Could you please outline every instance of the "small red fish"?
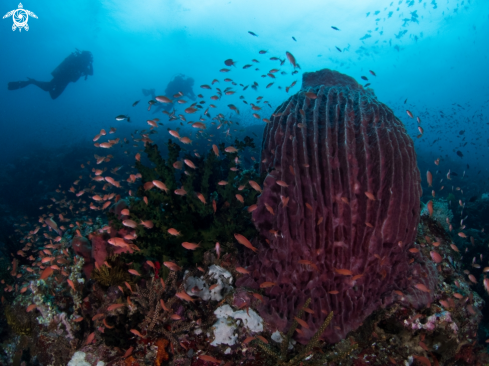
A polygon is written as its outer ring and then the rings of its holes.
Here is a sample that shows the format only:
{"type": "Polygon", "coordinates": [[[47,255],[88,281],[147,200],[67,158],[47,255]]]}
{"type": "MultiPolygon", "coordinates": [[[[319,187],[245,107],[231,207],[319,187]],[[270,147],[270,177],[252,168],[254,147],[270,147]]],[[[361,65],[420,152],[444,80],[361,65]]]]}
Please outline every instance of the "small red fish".
{"type": "Polygon", "coordinates": [[[111,311],[121,308],[125,306],[125,304],[112,304],[108,306],[107,311],[111,311]]]}
{"type": "Polygon", "coordinates": [[[137,276],[141,276],[141,275],[137,270],[133,269],[129,269],[128,271],[129,273],[137,276]]]}
{"type": "Polygon", "coordinates": [[[215,250],[219,260],[220,257],[220,255],[221,249],[220,251],[220,246],[219,242],[216,242],[215,246],[215,250]]]}
{"type": "Polygon", "coordinates": [[[182,300],[184,300],[188,302],[195,302],[195,299],[193,299],[185,292],[178,292],[174,295],[177,297],[182,300]]]}
{"type": "Polygon", "coordinates": [[[340,269],[334,268],[334,271],[339,274],[347,276],[351,276],[353,274],[352,271],[345,269],[340,269]]]}
{"type": "Polygon", "coordinates": [[[198,244],[187,242],[183,242],[182,245],[185,249],[191,250],[195,250],[201,246],[198,244]]]}
{"type": "Polygon", "coordinates": [[[67,281],[69,285],[72,289],[76,291],[75,285],[74,284],[72,280],[68,279],[67,280],[67,281]]]}
{"type": "Polygon", "coordinates": [[[180,267],[176,264],[172,262],[163,262],[164,265],[171,270],[176,271],[182,270],[181,269],[181,267],[180,267]]]}
{"type": "Polygon", "coordinates": [[[88,345],[91,344],[95,337],[95,332],[92,332],[87,338],[86,343],[84,344],[88,345]]]}
{"type": "Polygon", "coordinates": [[[145,338],[139,331],[135,329],[131,329],[130,332],[144,339],[145,338]]]}
{"type": "Polygon", "coordinates": [[[260,284],[260,288],[267,288],[272,287],[276,285],[276,283],[272,282],[264,282],[260,284]]]}
{"type": "Polygon", "coordinates": [[[251,243],[247,238],[240,234],[236,234],[236,232],[234,235],[236,239],[239,243],[256,252],[259,250],[251,244],[251,243]]]}
{"type": "Polygon", "coordinates": [[[294,317],[294,318],[297,322],[298,323],[304,328],[310,329],[309,328],[309,327],[307,323],[303,320],[297,317],[294,317]]]}
{"type": "Polygon", "coordinates": [[[239,273],[244,274],[249,274],[250,272],[244,268],[242,267],[236,267],[236,271],[239,273]]]}
{"type": "Polygon", "coordinates": [[[428,293],[432,292],[423,284],[419,283],[414,286],[419,290],[424,292],[428,293]]]}
{"type": "Polygon", "coordinates": [[[435,263],[441,263],[443,259],[441,255],[438,253],[434,251],[431,251],[430,253],[431,257],[435,263]]]}
{"type": "Polygon", "coordinates": [[[219,360],[211,356],[205,355],[199,355],[198,358],[203,360],[204,361],[210,362],[214,362],[218,364],[222,363],[221,362],[221,360],[219,360]]]}
{"type": "Polygon", "coordinates": [[[291,53],[287,51],[286,54],[286,56],[287,58],[294,68],[298,67],[297,66],[295,58],[291,53]]]}

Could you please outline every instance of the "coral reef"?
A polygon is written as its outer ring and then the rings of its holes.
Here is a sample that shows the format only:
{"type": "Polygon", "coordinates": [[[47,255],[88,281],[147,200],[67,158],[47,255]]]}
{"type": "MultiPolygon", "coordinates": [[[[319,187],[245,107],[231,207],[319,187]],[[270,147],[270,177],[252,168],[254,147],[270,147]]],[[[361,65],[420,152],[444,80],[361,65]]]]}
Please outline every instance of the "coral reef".
{"type": "MultiPolygon", "coordinates": [[[[430,216],[441,225],[445,231],[451,231],[451,227],[450,224],[454,216],[452,211],[450,207],[449,201],[442,198],[438,198],[440,199],[435,199],[431,200],[433,204],[433,214],[430,216]]],[[[429,211],[427,205],[423,204],[422,203],[422,207],[420,215],[423,216],[429,216],[429,211]]]]}
{"type": "Polygon", "coordinates": [[[435,285],[433,266],[420,259],[414,263],[409,262],[409,250],[413,244],[419,219],[420,177],[413,145],[402,124],[388,107],[378,101],[371,90],[365,90],[350,77],[331,70],[324,69],[316,73],[305,73],[303,78],[304,88],[277,108],[265,130],[263,140],[261,173],[267,173],[262,194],[253,213],[253,220],[260,233],[260,251],[256,257],[248,257],[250,276],[239,281],[239,285],[258,288],[263,281],[274,285],[265,290],[266,302],[259,308],[261,317],[282,332],[306,298],[311,297],[314,313],[322,315],[319,321],[306,313],[306,321],[310,327],[297,337],[304,343],[311,338],[328,312],[335,312],[334,325],[322,335],[331,342],[337,342],[349,332],[357,328],[370,313],[382,306],[387,306],[395,300],[395,290],[408,292],[407,300],[420,309],[432,301],[431,294],[435,285]]]}

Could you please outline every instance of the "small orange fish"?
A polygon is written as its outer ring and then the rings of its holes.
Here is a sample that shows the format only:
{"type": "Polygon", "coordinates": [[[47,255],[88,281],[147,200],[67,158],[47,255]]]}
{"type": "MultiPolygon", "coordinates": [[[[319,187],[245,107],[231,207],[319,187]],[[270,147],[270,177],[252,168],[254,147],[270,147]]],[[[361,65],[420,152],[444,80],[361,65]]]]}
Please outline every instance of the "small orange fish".
{"type": "Polygon", "coordinates": [[[185,164],[191,168],[194,169],[196,169],[196,167],[194,163],[190,160],[188,159],[184,159],[185,164]]]}
{"type": "Polygon", "coordinates": [[[368,199],[375,201],[376,199],[373,193],[369,192],[365,192],[365,196],[366,195],[368,199]]]}
{"type": "Polygon", "coordinates": [[[414,286],[419,290],[424,292],[428,293],[432,292],[423,284],[419,283],[414,286]]]}
{"type": "Polygon", "coordinates": [[[235,153],[239,151],[234,147],[232,146],[228,146],[230,147],[226,147],[225,150],[226,152],[231,153],[235,153]]]}
{"type": "Polygon", "coordinates": [[[430,200],[427,204],[427,208],[429,212],[429,213],[430,218],[433,214],[433,201],[430,200]]]}
{"type": "Polygon", "coordinates": [[[153,180],[152,182],[154,186],[155,186],[161,190],[163,190],[167,193],[168,192],[168,188],[166,187],[165,183],[162,182],[158,180],[153,180]]]}
{"type": "MultiPolygon", "coordinates": [[[[247,210],[248,212],[249,213],[250,213],[257,209],[257,204],[252,204],[254,205],[250,205],[247,210]]],[[[288,198],[287,201],[288,203],[288,198]]],[[[285,208],[285,205],[284,206],[285,208]]]]}
{"type": "Polygon", "coordinates": [[[286,56],[289,61],[294,68],[298,67],[297,66],[297,64],[295,58],[291,53],[287,51],[286,54],[286,56]]]}
{"type": "Polygon", "coordinates": [[[239,273],[244,274],[249,274],[250,272],[244,268],[242,267],[236,267],[236,271],[239,273]]]}
{"type": "Polygon", "coordinates": [[[137,276],[141,276],[141,275],[137,270],[133,269],[129,269],[128,271],[129,273],[137,276]]]}
{"type": "Polygon", "coordinates": [[[430,255],[435,263],[441,263],[443,259],[442,256],[438,253],[434,251],[430,251],[430,255]]]}
{"type": "Polygon", "coordinates": [[[29,305],[26,310],[28,312],[29,312],[36,308],[38,306],[35,304],[31,304],[33,305],[29,305]]]}
{"type": "Polygon", "coordinates": [[[99,313],[92,317],[92,321],[95,321],[105,317],[106,316],[102,313],[99,313]]]}
{"type": "Polygon", "coordinates": [[[273,208],[268,204],[265,202],[264,204],[267,210],[268,211],[273,215],[275,215],[274,212],[273,208]]]}
{"type": "Polygon", "coordinates": [[[195,250],[200,247],[200,244],[198,244],[187,242],[183,242],[182,245],[185,249],[191,250],[195,250]]]}
{"type": "Polygon", "coordinates": [[[135,329],[131,329],[130,332],[144,339],[145,338],[139,331],[135,329]]]}
{"type": "Polygon", "coordinates": [[[185,292],[178,292],[174,295],[177,297],[182,300],[184,300],[188,302],[195,302],[195,299],[193,299],[185,292]]]}
{"type": "Polygon", "coordinates": [[[469,273],[469,277],[468,275],[470,281],[476,284],[477,282],[477,280],[474,275],[470,274],[469,273]]]}
{"type": "Polygon", "coordinates": [[[87,338],[86,343],[84,344],[88,345],[91,344],[95,337],[95,332],[92,332],[87,338]]]}
{"type": "Polygon", "coordinates": [[[351,271],[347,269],[340,269],[334,268],[334,271],[339,274],[347,276],[351,276],[353,274],[352,271],[351,271]]]}
{"type": "Polygon", "coordinates": [[[181,235],[180,232],[173,228],[169,228],[171,229],[168,229],[168,233],[172,235],[177,236],[181,235]]]}
{"type": "Polygon", "coordinates": [[[203,194],[201,193],[196,192],[197,198],[204,204],[206,204],[206,200],[203,194]]]}
{"type": "Polygon", "coordinates": [[[259,184],[252,180],[250,180],[249,183],[252,188],[261,193],[262,191],[262,190],[259,184]]]}
{"type": "Polygon", "coordinates": [[[307,323],[303,320],[297,317],[294,317],[294,318],[297,322],[298,323],[304,328],[309,329],[309,327],[307,323]]]}
{"type": "Polygon", "coordinates": [[[49,277],[53,274],[54,270],[50,267],[46,267],[41,274],[40,278],[38,279],[43,280],[49,277]]]}
{"type": "Polygon", "coordinates": [[[260,284],[260,288],[267,288],[272,287],[276,285],[276,283],[272,282],[264,282],[260,284]]]}
{"type": "Polygon", "coordinates": [[[262,302],[264,301],[263,298],[263,296],[262,295],[257,293],[253,293],[253,297],[254,297],[262,302]]]}
{"type": "Polygon", "coordinates": [[[125,353],[123,357],[124,358],[126,358],[130,356],[131,355],[134,348],[134,347],[131,346],[125,353]]]}
{"type": "Polygon", "coordinates": [[[125,304],[112,304],[108,306],[107,311],[111,311],[121,308],[125,306],[125,304]]]}
{"type": "Polygon", "coordinates": [[[172,262],[163,262],[164,265],[171,270],[176,271],[182,270],[181,269],[181,267],[180,267],[176,264],[172,262]]]}
{"type": "Polygon", "coordinates": [[[334,295],[339,294],[339,291],[335,290],[327,292],[331,294],[334,295]]]}
{"type": "Polygon", "coordinates": [[[76,289],[74,284],[72,280],[71,279],[67,279],[67,281],[69,285],[72,289],[76,291],[76,289]]]}
{"type": "Polygon", "coordinates": [[[204,361],[210,362],[214,362],[218,364],[222,363],[221,362],[221,360],[219,360],[211,356],[205,355],[199,355],[198,358],[203,360],[204,361]]]}
{"type": "Polygon", "coordinates": [[[124,220],[122,222],[123,225],[128,227],[135,228],[137,227],[137,223],[135,221],[128,219],[124,220]]]}
{"type": "Polygon", "coordinates": [[[241,234],[237,234],[235,233],[234,235],[236,239],[239,243],[256,252],[258,251],[258,249],[252,245],[250,241],[242,235],[241,234]]]}
{"type": "Polygon", "coordinates": [[[220,243],[218,242],[216,242],[215,246],[215,250],[219,260],[220,257],[220,253],[221,251],[220,248],[220,243]]]}
{"type": "Polygon", "coordinates": [[[432,187],[432,173],[428,170],[426,174],[427,176],[427,180],[429,188],[430,187],[432,187]]]}

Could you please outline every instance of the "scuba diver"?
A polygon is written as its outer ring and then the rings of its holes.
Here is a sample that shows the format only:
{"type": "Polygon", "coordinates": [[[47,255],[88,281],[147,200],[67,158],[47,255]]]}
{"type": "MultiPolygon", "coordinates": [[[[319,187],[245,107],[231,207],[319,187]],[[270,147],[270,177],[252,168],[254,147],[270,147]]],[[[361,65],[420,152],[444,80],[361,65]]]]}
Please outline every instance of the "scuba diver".
{"type": "MultiPolygon", "coordinates": [[[[192,88],[194,84],[194,79],[189,77],[186,78],[184,74],[177,74],[168,84],[165,90],[165,96],[171,99],[174,99],[176,94],[180,92],[185,96],[194,101],[197,100],[192,88]]],[[[159,103],[155,105],[156,109],[153,113],[155,113],[163,109],[169,112],[173,108],[173,103],[159,103]]],[[[145,96],[151,95],[152,100],[155,100],[156,96],[155,93],[155,89],[143,89],[142,91],[145,96]]]]}
{"type": "Polygon", "coordinates": [[[88,75],[93,75],[93,58],[91,52],[87,51],[80,51],[76,48],[76,52],[71,53],[66,59],[51,72],[53,78],[50,82],[43,81],[39,81],[30,78],[26,81],[8,82],[8,90],[14,90],[22,88],[32,84],[37,86],[43,90],[49,92],[52,99],[58,98],[70,82],[76,82],[81,76],[85,76],[85,81],[88,75]]]}

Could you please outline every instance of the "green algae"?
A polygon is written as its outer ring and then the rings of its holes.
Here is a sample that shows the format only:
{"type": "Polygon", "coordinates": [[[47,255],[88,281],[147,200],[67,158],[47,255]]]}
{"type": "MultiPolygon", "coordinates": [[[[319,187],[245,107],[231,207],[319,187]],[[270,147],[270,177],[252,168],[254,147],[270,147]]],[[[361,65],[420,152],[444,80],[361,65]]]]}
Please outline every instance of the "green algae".
{"type": "MultiPolygon", "coordinates": [[[[138,223],[142,220],[151,220],[154,226],[151,230],[139,224],[136,230],[137,238],[134,242],[142,251],[129,255],[123,255],[128,260],[141,260],[143,257],[160,261],[173,261],[182,266],[202,262],[204,252],[214,248],[216,242],[225,243],[234,241],[234,233],[239,233],[249,238],[256,236],[257,232],[251,220],[251,214],[245,209],[256,202],[259,193],[250,187],[249,180],[262,184],[265,174],[261,178],[255,170],[230,170],[236,166],[235,158],[247,148],[255,148],[252,138],[246,137],[243,141],[235,140],[234,145],[238,153],[226,153],[224,144],[218,145],[220,158],[211,150],[203,157],[190,156],[187,152],[181,160],[186,159],[193,161],[195,170],[184,165],[187,175],[181,170],[175,169],[174,165],[179,159],[182,148],[170,140],[168,142],[168,159],[163,159],[156,144],[146,144],[145,152],[152,166],[146,166],[141,161],[136,161],[136,167],[143,178],[134,198],[129,199],[130,218],[138,223]],[[166,185],[168,192],[155,188],[146,190],[143,184],[157,179],[166,185]],[[182,248],[182,242],[200,243],[200,247],[193,251],[182,248]],[[187,193],[182,196],[173,192],[182,187],[187,193]],[[181,235],[172,235],[167,231],[172,228],[177,230],[181,235]],[[205,204],[196,196],[200,192],[206,200],[205,204]],[[236,194],[243,196],[243,204],[237,199],[236,194]],[[227,181],[228,185],[218,185],[219,181],[227,181]],[[243,185],[241,192],[237,189],[243,185]],[[216,208],[214,213],[213,200],[216,208]]],[[[122,222],[113,215],[108,217],[116,228],[122,228],[122,222]]]]}

